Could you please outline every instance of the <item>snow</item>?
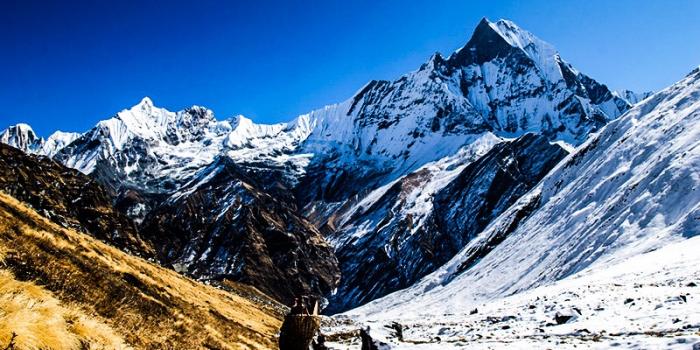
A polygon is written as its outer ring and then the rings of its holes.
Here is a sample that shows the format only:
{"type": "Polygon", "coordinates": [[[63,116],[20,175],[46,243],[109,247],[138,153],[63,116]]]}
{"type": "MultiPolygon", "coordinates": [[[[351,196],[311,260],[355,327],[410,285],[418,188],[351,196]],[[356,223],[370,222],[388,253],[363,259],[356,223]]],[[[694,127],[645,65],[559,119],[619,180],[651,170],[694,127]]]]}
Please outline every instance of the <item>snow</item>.
{"type": "Polygon", "coordinates": [[[50,135],[42,146],[41,154],[52,157],[60,150],[72,142],[80,136],[80,133],[70,132],[56,131],[50,135]]]}
{"type": "MultiPolygon", "coordinates": [[[[383,197],[386,192],[396,183],[410,176],[420,173],[425,173],[430,175],[423,176],[420,184],[411,188],[399,202],[395,203],[392,211],[397,221],[410,216],[415,220],[411,232],[418,230],[427,216],[431,213],[433,206],[433,195],[452,181],[466,166],[486,153],[496,144],[504,140],[488,132],[479,136],[453,154],[432,162],[427,163],[411,173],[401,177],[384,185],[371,192],[364,197],[355,205],[342,214],[338,221],[338,231],[340,235],[332,237],[336,249],[353,238],[358,238],[367,233],[369,227],[374,230],[376,225],[368,218],[359,224],[359,229],[351,225],[346,226],[353,217],[358,217],[383,197]]],[[[377,233],[382,230],[376,228],[377,233]]]]}
{"type": "Polygon", "coordinates": [[[613,92],[613,94],[625,100],[630,104],[633,105],[638,103],[653,95],[653,92],[644,92],[640,93],[625,89],[626,90],[618,90],[613,92]]]}
{"type": "MultiPolygon", "coordinates": [[[[668,349],[689,349],[691,345],[700,342],[700,269],[700,236],[683,240],[676,240],[655,251],[635,256],[602,269],[592,269],[563,280],[518,294],[477,303],[467,303],[453,307],[440,314],[428,312],[395,319],[378,315],[363,320],[363,324],[371,326],[371,335],[397,349],[449,349],[453,348],[486,349],[510,348],[517,349],[548,348],[567,349],[579,348],[604,349],[615,347],[629,349],[663,348],[668,349]],[[403,326],[403,341],[398,340],[394,330],[390,329],[391,322],[397,322],[403,326]],[[557,314],[574,316],[569,322],[557,325],[555,318],[557,314]]],[[[352,337],[330,345],[334,349],[352,348],[352,337]]],[[[341,326],[322,329],[327,337],[342,330],[341,326]]]]}
{"type": "Polygon", "coordinates": [[[0,142],[4,143],[29,153],[36,153],[40,151],[43,143],[43,139],[39,139],[29,124],[19,123],[9,127],[1,132],[0,133],[0,142]]]}
{"type": "Polygon", "coordinates": [[[556,49],[550,44],[538,38],[531,33],[521,28],[511,21],[503,19],[493,23],[488,24],[497,32],[511,45],[521,49],[530,56],[546,77],[548,81],[555,84],[563,78],[562,74],[557,63],[560,58],[556,49]]]}

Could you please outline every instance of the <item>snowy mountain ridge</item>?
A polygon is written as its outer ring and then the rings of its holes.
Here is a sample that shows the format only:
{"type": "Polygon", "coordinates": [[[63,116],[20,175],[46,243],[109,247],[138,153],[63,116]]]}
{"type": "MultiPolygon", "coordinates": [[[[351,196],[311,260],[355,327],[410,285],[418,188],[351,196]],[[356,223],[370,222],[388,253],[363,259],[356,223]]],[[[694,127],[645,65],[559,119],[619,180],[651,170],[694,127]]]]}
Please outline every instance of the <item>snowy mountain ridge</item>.
{"type": "MultiPolygon", "coordinates": [[[[99,158],[111,158],[121,151],[131,139],[141,139],[175,151],[171,146],[196,144],[208,154],[227,152],[233,158],[245,157],[253,159],[265,157],[284,159],[279,153],[335,153],[393,163],[403,158],[404,170],[413,170],[421,165],[455,153],[464,143],[463,136],[491,130],[499,136],[514,137],[525,132],[547,132],[553,139],[579,144],[588,132],[621,114],[628,104],[563,61],[552,46],[507,20],[492,22],[482,19],[469,42],[445,60],[438,53],[418,70],[403,76],[394,82],[372,81],[347,101],[322,108],[300,116],[290,122],[270,125],[257,124],[242,116],[216,122],[211,111],[197,106],[178,112],[172,112],[156,107],[148,97],[130,109],[119,112],[115,117],[98,123],[85,137],[103,144],[100,150],[66,150],[58,157],[63,163],[87,173],[92,173],[99,158]],[[562,113],[584,119],[568,121],[562,118],[562,113]],[[558,111],[553,107],[567,103],[568,110],[558,111]],[[593,89],[603,89],[593,97],[593,89]]],[[[211,162],[212,156],[202,156],[211,162]]]]}
{"type": "Polygon", "coordinates": [[[51,157],[68,144],[77,138],[80,134],[70,132],[56,131],[45,140],[37,136],[29,124],[19,123],[0,132],[0,142],[17,148],[27,153],[39,154],[51,157]]]}

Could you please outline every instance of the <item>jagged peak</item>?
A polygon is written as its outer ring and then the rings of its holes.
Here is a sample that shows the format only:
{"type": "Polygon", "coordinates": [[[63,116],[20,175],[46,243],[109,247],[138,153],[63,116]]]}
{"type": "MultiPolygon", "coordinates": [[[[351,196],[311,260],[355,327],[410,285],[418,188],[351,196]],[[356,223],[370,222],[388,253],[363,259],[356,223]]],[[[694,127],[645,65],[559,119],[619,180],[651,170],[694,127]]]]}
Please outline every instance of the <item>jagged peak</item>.
{"type": "Polygon", "coordinates": [[[527,52],[528,51],[528,47],[535,46],[540,52],[545,51],[553,55],[557,55],[558,54],[552,45],[540,39],[528,31],[523,29],[510,20],[501,19],[494,23],[490,23],[490,26],[495,30],[509,43],[513,46],[520,48],[527,52]]]}
{"type": "Polygon", "coordinates": [[[154,105],[154,104],[151,98],[147,96],[144,96],[141,100],[138,105],[141,106],[148,106],[153,107],[154,105]]]}
{"type": "Polygon", "coordinates": [[[627,89],[612,91],[613,95],[626,101],[631,105],[633,105],[645,99],[654,94],[654,91],[638,92],[627,89]]]}
{"type": "Polygon", "coordinates": [[[248,118],[241,114],[231,117],[233,129],[234,128],[236,128],[240,126],[244,127],[248,127],[253,125],[254,123],[252,119],[248,118]]]}
{"type": "Polygon", "coordinates": [[[432,69],[434,69],[441,64],[444,63],[445,59],[443,57],[440,52],[434,52],[430,57],[427,62],[422,65],[419,70],[432,69]]]}
{"type": "Polygon", "coordinates": [[[531,60],[548,80],[554,82],[562,79],[562,74],[559,68],[559,62],[564,63],[556,49],[550,44],[540,39],[528,31],[523,29],[510,20],[501,19],[495,22],[489,21],[485,16],[478,24],[466,45],[453,53],[448,59],[455,66],[466,66],[472,64],[482,64],[498,57],[504,57],[515,52],[519,52],[531,60]]]}
{"type": "Polygon", "coordinates": [[[22,137],[26,136],[30,141],[33,140],[38,139],[38,137],[31,126],[25,123],[18,123],[8,127],[0,132],[3,138],[8,138],[12,136],[18,136],[22,137]]]}
{"type": "Polygon", "coordinates": [[[29,133],[36,135],[35,134],[32,127],[28,124],[24,123],[18,123],[16,124],[11,126],[6,129],[7,130],[15,130],[16,132],[29,133]]]}
{"type": "Polygon", "coordinates": [[[9,145],[27,152],[34,153],[41,148],[44,143],[43,139],[37,136],[30,125],[23,123],[19,123],[14,125],[13,125],[0,132],[0,142],[9,145]]]}

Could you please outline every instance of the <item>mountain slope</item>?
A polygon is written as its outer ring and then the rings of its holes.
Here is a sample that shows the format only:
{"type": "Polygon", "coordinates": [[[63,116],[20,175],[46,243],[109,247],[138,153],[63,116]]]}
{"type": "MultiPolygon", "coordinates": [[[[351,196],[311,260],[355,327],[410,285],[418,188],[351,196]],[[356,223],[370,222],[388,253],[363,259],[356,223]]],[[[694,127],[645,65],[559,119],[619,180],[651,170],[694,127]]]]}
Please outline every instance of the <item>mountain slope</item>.
{"type": "Polygon", "coordinates": [[[343,271],[343,278],[337,292],[331,300],[332,311],[342,311],[375,299],[395,290],[407,287],[426,274],[441,266],[459,251],[490,222],[532,187],[567,154],[560,146],[550,144],[544,136],[527,134],[517,139],[484,147],[488,152],[476,150],[472,156],[449,162],[445,160],[425,167],[379,190],[375,202],[361,203],[357,209],[340,217],[337,230],[331,237],[343,271]]]}
{"type": "Polygon", "coordinates": [[[163,263],[202,279],[211,280],[231,279],[247,283],[282,301],[291,302],[296,295],[324,296],[334,289],[339,278],[339,272],[333,250],[314,226],[301,216],[296,211],[282,196],[272,196],[259,189],[255,180],[245,174],[237,165],[224,156],[202,171],[200,175],[148,215],[141,227],[141,232],[157,247],[163,263]]]}
{"type": "Polygon", "coordinates": [[[88,233],[103,241],[140,256],[149,257],[154,255],[154,249],[140,237],[133,222],[112,207],[112,198],[94,179],[75,170],[66,167],[46,157],[27,154],[10,146],[0,144],[0,190],[15,197],[36,210],[52,221],[62,226],[88,233]]]}
{"type": "Polygon", "coordinates": [[[553,170],[543,181],[496,220],[453,259],[438,270],[410,288],[374,302],[353,312],[384,317],[415,313],[444,313],[457,306],[509,295],[554,282],[579,273],[605,270],[609,266],[700,234],[700,98],[700,67],[679,82],[637,105],[622,117],[612,122],[553,170]],[[505,231],[510,231],[505,239],[484,257],[469,263],[474,244],[484,244],[505,231]]]}
{"type": "MultiPolygon", "coordinates": [[[[229,349],[247,348],[268,349],[275,346],[275,335],[280,324],[280,307],[260,293],[247,287],[230,284],[227,292],[197,283],[170,270],[159,267],[142,259],[126,254],[87,235],[59,227],[4,193],[0,193],[0,255],[3,278],[9,276],[12,283],[33,281],[59,301],[62,308],[90,315],[107,326],[128,345],[137,349],[208,348],[229,349]]],[[[58,332],[58,324],[51,324],[49,330],[40,328],[39,334],[26,333],[32,329],[22,328],[24,323],[3,324],[0,316],[1,329],[0,339],[9,339],[9,332],[16,331],[18,344],[25,342],[24,338],[48,336],[52,332],[58,332]]],[[[89,343],[97,346],[100,342],[88,340],[86,344],[62,347],[68,349],[85,348],[89,343]]],[[[58,343],[51,343],[52,347],[67,343],[71,338],[67,338],[58,343]]],[[[1,315],[13,310],[0,310],[1,315]]],[[[90,335],[96,337],[102,334],[97,332],[90,335]]]]}

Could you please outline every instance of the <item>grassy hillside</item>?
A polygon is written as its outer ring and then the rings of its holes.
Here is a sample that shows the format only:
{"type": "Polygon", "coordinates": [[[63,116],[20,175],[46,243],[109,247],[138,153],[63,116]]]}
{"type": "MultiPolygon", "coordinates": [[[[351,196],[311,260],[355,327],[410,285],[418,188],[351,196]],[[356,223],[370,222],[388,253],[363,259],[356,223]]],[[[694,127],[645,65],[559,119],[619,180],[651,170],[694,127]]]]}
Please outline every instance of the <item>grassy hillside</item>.
{"type": "Polygon", "coordinates": [[[132,348],[139,349],[191,349],[206,348],[227,349],[250,348],[274,348],[281,317],[279,305],[251,288],[232,284],[227,285],[232,292],[226,292],[194,281],[137,257],[131,256],[88,235],[60,227],[39,215],[10,196],[0,192],[0,293],[0,348],[4,348],[10,341],[13,332],[17,334],[14,342],[17,349],[36,349],[40,348],[71,349],[132,348]]]}

